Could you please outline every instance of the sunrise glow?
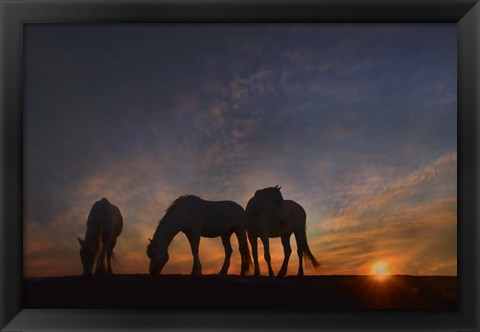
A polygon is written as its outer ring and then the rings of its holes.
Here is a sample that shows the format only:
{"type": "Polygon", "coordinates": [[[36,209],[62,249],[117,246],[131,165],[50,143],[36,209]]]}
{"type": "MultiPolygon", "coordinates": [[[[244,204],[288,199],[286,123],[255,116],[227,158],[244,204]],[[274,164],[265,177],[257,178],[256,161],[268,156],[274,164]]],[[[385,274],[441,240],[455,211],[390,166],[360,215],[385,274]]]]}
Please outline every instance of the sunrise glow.
{"type": "Polygon", "coordinates": [[[384,262],[376,262],[373,266],[373,271],[376,276],[385,276],[389,274],[389,265],[384,262]]]}

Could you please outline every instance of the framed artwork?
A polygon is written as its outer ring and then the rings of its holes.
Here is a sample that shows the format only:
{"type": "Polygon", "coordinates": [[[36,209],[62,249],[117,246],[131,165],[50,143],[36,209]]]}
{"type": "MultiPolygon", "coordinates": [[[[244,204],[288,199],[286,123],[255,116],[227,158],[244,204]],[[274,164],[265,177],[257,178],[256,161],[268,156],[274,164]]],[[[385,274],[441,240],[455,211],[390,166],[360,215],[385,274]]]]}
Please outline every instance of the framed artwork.
{"type": "Polygon", "coordinates": [[[433,1],[257,2],[252,3],[222,2],[37,1],[33,2],[2,1],[2,108],[1,330],[196,329],[435,330],[478,331],[478,238],[479,4],[475,1],[433,1]]]}

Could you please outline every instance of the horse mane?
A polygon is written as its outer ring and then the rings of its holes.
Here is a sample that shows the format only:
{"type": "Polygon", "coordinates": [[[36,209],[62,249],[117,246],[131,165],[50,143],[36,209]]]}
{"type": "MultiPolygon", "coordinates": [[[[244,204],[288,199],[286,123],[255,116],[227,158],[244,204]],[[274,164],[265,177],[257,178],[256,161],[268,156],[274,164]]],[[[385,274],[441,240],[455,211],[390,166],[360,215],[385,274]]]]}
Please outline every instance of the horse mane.
{"type": "Polygon", "coordinates": [[[263,195],[266,193],[273,193],[278,192],[281,196],[281,186],[276,185],[275,187],[269,187],[257,190],[256,191],[254,195],[249,201],[245,210],[248,215],[252,216],[257,215],[261,210],[261,208],[259,200],[263,199],[263,195]]]}
{"type": "MultiPolygon", "coordinates": [[[[200,199],[200,197],[194,195],[186,194],[179,197],[173,201],[171,203],[165,211],[165,216],[169,215],[174,208],[181,203],[183,203],[186,199],[190,199],[192,198],[196,199],[200,199]]],[[[159,222],[160,225],[161,221],[161,219],[159,222]]],[[[163,221],[163,218],[162,219],[163,221]]]]}
{"type": "Polygon", "coordinates": [[[269,187],[257,190],[255,194],[257,195],[258,194],[262,192],[275,192],[275,191],[280,193],[282,191],[280,191],[282,187],[282,186],[275,185],[277,186],[273,187],[269,187]]]}

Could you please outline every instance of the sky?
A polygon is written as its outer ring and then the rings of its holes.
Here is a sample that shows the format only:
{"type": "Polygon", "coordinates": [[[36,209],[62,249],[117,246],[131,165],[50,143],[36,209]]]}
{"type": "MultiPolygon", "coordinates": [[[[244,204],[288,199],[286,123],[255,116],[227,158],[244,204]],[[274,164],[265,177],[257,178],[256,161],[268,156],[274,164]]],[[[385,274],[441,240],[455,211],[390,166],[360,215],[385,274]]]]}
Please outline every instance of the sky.
{"type": "MultiPolygon", "coordinates": [[[[146,246],[170,202],[182,194],[194,194],[208,200],[233,200],[244,207],[256,190],[281,184],[283,197],[300,203],[307,212],[307,240],[322,269],[306,270],[304,274],[372,274],[379,263],[390,274],[433,275],[457,275],[456,24],[204,24],[27,24],[25,31],[24,160],[24,275],[28,277],[82,274],[77,236],[84,237],[89,208],[104,196],[121,209],[125,226],[115,248],[120,263],[112,268],[118,273],[149,273],[146,246]]],[[[187,238],[180,232],[169,247],[170,259],[162,273],[190,273],[193,263],[187,238]]],[[[225,255],[220,238],[200,240],[200,258],[205,275],[219,272],[225,255]]],[[[280,238],[270,239],[273,269],[278,272],[284,256],[280,238]]],[[[233,254],[229,273],[239,274],[240,260],[237,240],[232,236],[233,254]]],[[[298,266],[294,236],[288,274],[296,274],[298,266]]],[[[261,272],[267,274],[262,248],[259,241],[261,272]]]]}

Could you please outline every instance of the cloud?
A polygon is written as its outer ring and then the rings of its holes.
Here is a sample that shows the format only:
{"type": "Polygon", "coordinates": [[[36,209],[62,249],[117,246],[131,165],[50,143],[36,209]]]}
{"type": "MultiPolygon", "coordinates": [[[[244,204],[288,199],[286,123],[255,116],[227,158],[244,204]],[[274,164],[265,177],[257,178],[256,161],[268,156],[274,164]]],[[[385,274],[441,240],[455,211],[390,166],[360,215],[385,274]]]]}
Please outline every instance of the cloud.
{"type": "MultiPolygon", "coordinates": [[[[328,197],[340,203],[334,208],[320,204],[310,188],[308,196],[304,194],[304,188],[270,169],[252,169],[239,173],[235,183],[227,185],[230,191],[219,193],[219,183],[209,187],[206,182],[201,193],[205,199],[221,199],[228,196],[245,206],[255,189],[278,184],[283,185],[284,196],[299,201],[308,211],[308,237],[312,249],[324,267],[319,273],[336,274],[368,273],[375,260],[383,259],[393,266],[395,273],[430,274],[454,274],[456,270],[456,192],[455,187],[456,153],[449,152],[402,177],[391,177],[391,172],[382,173],[379,168],[367,169],[364,177],[355,176],[345,182],[330,181],[329,187],[319,186],[318,175],[312,183],[322,194],[318,197],[328,197]],[[426,192],[425,199],[412,202],[410,198],[426,192]],[[431,195],[440,188],[440,195],[431,195]],[[328,210],[317,211],[322,206],[328,210]],[[444,181],[448,186],[442,190],[444,181]]],[[[83,236],[89,209],[94,202],[104,196],[120,207],[125,221],[124,233],[119,238],[116,250],[123,264],[117,270],[123,273],[146,273],[148,262],[145,252],[148,237],[152,236],[164,210],[173,199],[187,192],[188,184],[161,176],[169,169],[163,169],[153,153],[144,152],[120,164],[115,160],[94,167],[95,171],[69,185],[69,190],[56,199],[68,203],[51,216],[51,222],[47,224],[29,218],[25,224],[25,276],[75,274],[81,273],[76,236],[83,236]]],[[[178,235],[170,247],[171,259],[165,268],[165,273],[190,273],[192,260],[188,242],[183,235],[178,235]]],[[[220,239],[202,239],[200,254],[205,273],[217,273],[223,261],[223,250],[220,239]]],[[[205,171],[210,167],[224,165],[228,156],[222,155],[223,145],[213,145],[203,153],[202,162],[197,165],[205,171]]],[[[283,261],[283,250],[279,240],[271,239],[272,264],[277,271],[283,261]]],[[[238,252],[234,251],[231,273],[238,273],[240,264],[238,252]]],[[[335,167],[336,163],[327,159],[317,164],[325,171],[335,167]]],[[[296,274],[299,259],[292,255],[289,274],[296,274]]],[[[262,270],[266,270],[260,242],[260,258],[262,270]]],[[[292,240],[293,254],[297,244],[292,240]]],[[[221,173],[214,181],[222,181],[221,173]]],[[[32,215],[27,207],[27,215],[32,215]]]]}
{"type": "Polygon", "coordinates": [[[383,171],[377,167],[369,167],[361,170],[363,174],[355,174],[350,177],[350,181],[346,183],[340,183],[341,190],[335,195],[339,197],[339,203],[332,212],[336,215],[352,215],[352,210],[359,214],[378,209],[380,212],[385,206],[402,207],[402,203],[413,204],[416,202],[410,202],[409,198],[417,194],[425,193],[427,197],[435,194],[439,189],[433,190],[431,188],[440,188],[442,193],[446,190],[450,193],[456,193],[456,153],[449,152],[445,154],[428,164],[404,176],[397,176],[400,171],[398,167],[391,169],[387,168],[383,171]]]}
{"type": "Polygon", "coordinates": [[[319,253],[325,269],[324,273],[345,274],[357,273],[369,274],[374,263],[379,260],[387,262],[391,267],[392,273],[409,274],[443,274],[456,275],[457,202],[455,177],[448,181],[449,189],[435,196],[440,183],[447,177],[456,174],[456,154],[448,153],[429,164],[403,177],[389,183],[385,181],[377,181],[386,185],[378,186],[368,183],[347,189],[349,196],[337,213],[333,213],[323,220],[314,223],[318,228],[311,233],[316,235],[312,247],[319,253]],[[428,192],[424,199],[418,199],[418,193],[428,192]]]}

